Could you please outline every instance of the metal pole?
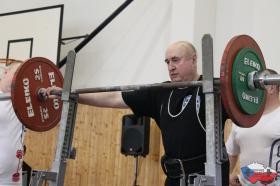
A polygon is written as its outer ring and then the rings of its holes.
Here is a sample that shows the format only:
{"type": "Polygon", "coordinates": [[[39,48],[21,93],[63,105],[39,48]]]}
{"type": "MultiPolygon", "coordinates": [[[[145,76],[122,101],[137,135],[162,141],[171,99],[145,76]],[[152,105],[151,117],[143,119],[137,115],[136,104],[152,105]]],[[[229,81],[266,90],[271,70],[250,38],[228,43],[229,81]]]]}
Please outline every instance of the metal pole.
{"type": "Polygon", "coordinates": [[[61,96],[63,103],[61,118],[59,131],[57,141],[56,151],[55,158],[52,164],[51,172],[53,172],[57,173],[57,178],[55,181],[51,180],[49,181],[49,185],[52,186],[60,186],[64,184],[64,180],[68,155],[68,149],[67,145],[70,144],[67,137],[65,136],[67,131],[67,127],[68,115],[70,111],[70,103],[69,99],[73,76],[75,61],[76,54],[73,50],[68,53],[67,59],[68,63],[67,63],[65,72],[66,75],[64,83],[64,90],[61,96]]]}
{"type": "Polygon", "coordinates": [[[90,88],[86,88],[73,90],[72,93],[82,94],[87,93],[105,92],[118,91],[127,91],[144,89],[157,88],[172,88],[181,87],[196,86],[200,86],[202,85],[202,81],[184,81],[186,82],[181,82],[163,83],[146,84],[138,85],[133,85],[115,86],[102,87],[90,88]]]}
{"type": "Polygon", "coordinates": [[[1,93],[0,96],[0,101],[4,100],[8,100],[11,99],[11,94],[9,93],[1,93]]]}
{"type": "Polygon", "coordinates": [[[135,156],[135,167],[134,174],[135,178],[134,181],[133,186],[140,186],[138,185],[137,184],[138,170],[138,156],[135,156]]]}
{"type": "Polygon", "coordinates": [[[214,119],[215,121],[214,110],[214,97],[213,74],[213,41],[211,36],[209,35],[204,35],[202,39],[202,50],[203,72],[203,81],[204,79],[203,88],[203,92],[205,95],[205,109],[206,136],[206,156],[207,160],[205,166],[205,174],[207,179],[214,178],[212,181],[214,181],[209,185],[214,185],[221,186],[220,184],[215,181],[217,181],[216,164],[216,153],[215,124],[214,119]]]}
{"type": "Polygon", "coordinates": [[[264,85],[280,85],[280,75],[278,74],[269,74],[271,75],[266,75],[264,79],[264,85]]]}

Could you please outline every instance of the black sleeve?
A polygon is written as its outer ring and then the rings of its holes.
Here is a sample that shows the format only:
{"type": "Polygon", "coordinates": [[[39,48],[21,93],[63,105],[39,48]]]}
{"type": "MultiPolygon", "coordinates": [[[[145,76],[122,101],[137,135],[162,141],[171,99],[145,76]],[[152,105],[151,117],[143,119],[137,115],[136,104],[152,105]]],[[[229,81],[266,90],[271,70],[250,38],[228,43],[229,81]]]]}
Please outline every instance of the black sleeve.
{"type": "Polygon", "coordinates": [[[137,116],[145,116],[155,118],[156,112],[157,114],[155,94],[152,90],[147,90],[149,89],[145,90],[136,90],[134,91],[122,92],[122,96],[125,103],[132,109],[133,113],[137,116]]]}

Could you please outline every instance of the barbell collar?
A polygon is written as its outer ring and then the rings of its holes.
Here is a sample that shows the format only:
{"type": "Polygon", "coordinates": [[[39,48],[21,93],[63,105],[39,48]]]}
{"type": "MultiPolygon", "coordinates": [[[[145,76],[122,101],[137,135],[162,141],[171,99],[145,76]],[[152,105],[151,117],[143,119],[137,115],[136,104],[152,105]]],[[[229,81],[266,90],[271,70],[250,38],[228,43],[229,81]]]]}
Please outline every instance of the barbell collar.
{"type": "Polygon", "coordinates": [[[253,80],[254,82],[255,88],[263,89],[263,90],[267,89],[265,87],[265,82],[264,84],[265,78],[266,76],[270,74],[271,73],[267,70],[266,70],[259,72],[255,73],[253,80]]]}
{"type": "Polygon", "coordinates": [[[257,71],[251,71],[253,72],[249,72],[247,78],[247,82],[248,86],[251,90],[255,90],[256,88],[255,84],[254,79],[256,75],[257,71]]]}
{"type": "Polygon", "coordinates": [[[264,84],[267,85],[280,85],[280,75],[278,74],[268,74],[270,75],[266,75],[264,79],[264,84]]]}
{"type": "MultiPolygon", "coordinates": [[[[266,89],[265,85],[280,85],[280,75],[278,74],[269,74],[271,73],[267,70],[265,70],[261,72],[256,72],[254,75],[253,82],[255,83],[253,83],[255,88],[264,89],[266,89]]],[[[248,80],[248,84],[250,84],[249,79],[248,80]]]]}

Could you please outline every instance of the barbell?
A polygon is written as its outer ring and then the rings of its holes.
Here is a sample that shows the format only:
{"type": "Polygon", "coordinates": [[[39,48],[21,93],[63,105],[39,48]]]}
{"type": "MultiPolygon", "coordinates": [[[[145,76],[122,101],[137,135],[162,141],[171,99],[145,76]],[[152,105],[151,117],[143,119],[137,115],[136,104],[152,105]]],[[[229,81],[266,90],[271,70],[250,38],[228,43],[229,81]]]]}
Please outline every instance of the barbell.
{"type": "MultiPolygon", "coordinates": [[[[256,124],[263,112],[266,100],[265,85],[280,84],[280,79],[279,75],[271,75],[267,73],[263,56],[261,51],[258,45],[254,39],[247,35],[240,35],[232,38],[228,43],[224,51],[221,63],[220,74],[220,79],[215,79],[213,83],[220,86],[221,95],[225,110],[233,122],[242,127],[250,127],[256,124]]],[[[47,59],[42,57],[35,57],[27,60],[17,69],[13,78],[11,90],[11,95],[7,94],[0,95],[0,100],[4,100],[11,99],[14,110],[20,121],[28,128],[35,131],[46,131],[56,126],[60,120],[62,108],[62,103],[61,99],[43,99],[42,88],[46,88],[54,85],[59,87],[63,87],[63,78],[60,71],[54,63],[47,59]]],[[[125,91],[156,88],[174,88],[192,86],[202,86],[203,81],[187,81],[183,82],[157,83],[153,84],[131,85],[118,86],[100,87],[80,89],[73,90],[70,94],[78,94],[102,92],[117,91],[125,91]]],[[[55,91],[51,94],[61,95],[62,91],[55,91]]]]}

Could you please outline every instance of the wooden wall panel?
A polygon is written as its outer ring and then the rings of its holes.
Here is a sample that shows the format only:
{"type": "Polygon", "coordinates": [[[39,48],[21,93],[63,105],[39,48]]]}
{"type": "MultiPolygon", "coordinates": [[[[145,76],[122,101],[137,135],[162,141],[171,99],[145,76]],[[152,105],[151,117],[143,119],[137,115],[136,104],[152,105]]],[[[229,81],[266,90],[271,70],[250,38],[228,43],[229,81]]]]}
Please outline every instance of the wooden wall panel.
{"type": "MultiPolygon", "coordinates": [[[[122,115],[132,113],[128,110],[116,109],[108,109],[92,107],[83,105],[79,105],[78,110],[74,136],[73,145],[77,150],[76,160],[68,160],[67,170],[65,180],[65,185],[70,186],[105,186],[109,185],[120,186],[131,186],[133,182],[134,178],[135,158],[130,156],[125,156],[120,153],[121,123],[122,115]]],[[[27,147],[27,152],[24,160],[35,169],[40,170],[45,170],[50,168],[54,157],[58,127],[43,133],[28,131],[25,137],[25,143],[27,147]]],[[[159,130],[153,120],[150,130],[150,151],[148,156],[139,159],[139,171],[138,184],[144,186],[149,186],[160,185],[158,181],[164,177],[159,164],[161,153],[160,144],[161,139],[159,130]]]]}
{"type": "MultiPolygon", "coordinates": [[[[232,123],[231,120],[227,120],[224,131],[224,136],[226,142],[228,138],[232,127],[232,123]]],[[[234,173],[236,174],[240,174],[240,170],[239,159],[234,169],[234,173]]]]}

